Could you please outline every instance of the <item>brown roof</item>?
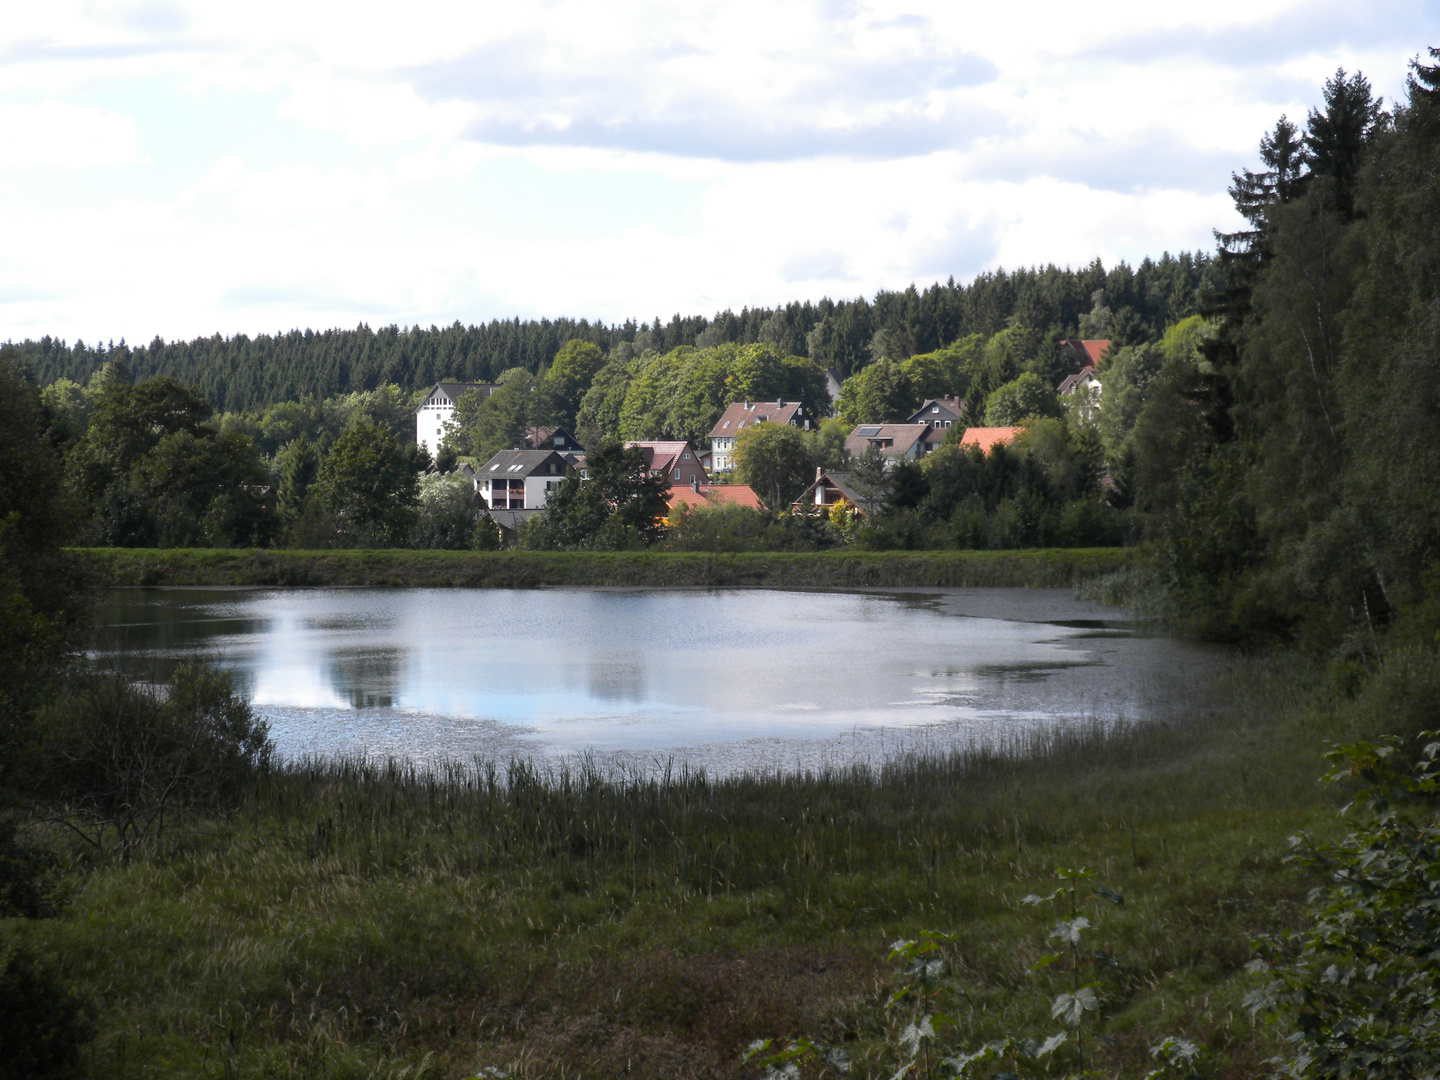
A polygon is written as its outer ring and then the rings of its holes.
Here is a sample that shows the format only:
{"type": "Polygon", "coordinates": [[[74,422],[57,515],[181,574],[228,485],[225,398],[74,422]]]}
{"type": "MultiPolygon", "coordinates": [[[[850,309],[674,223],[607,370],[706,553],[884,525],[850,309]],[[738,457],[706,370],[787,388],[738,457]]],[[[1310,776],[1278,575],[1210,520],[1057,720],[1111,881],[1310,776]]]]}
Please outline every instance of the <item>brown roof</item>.
{"type": "Polygon", "coordinates": [[[744,427],[758,420],[777,423],[796,424],[805,419],[800,401],[778,402],[738,402],[730,404],[710,433],[711,438],[733,437],[744,427]]]}
{"type": "Polygon", "coordinates": [[[656,471],[669,471],[685,450],[689,448],[688,441],[629,440],[624,443],[625,448],[638,448],[642,450],[648,467],[656,471]]]}
{"type": "Polygon", "coordinates": [[[883,454],[890,456],[903,456],[910,452],[915,443],[922,442],[930,430],[929,424],[861,424],[852,429],[844,444],[844,449],[853,455],[862,455],[873,446],[879,446],[883,454]]]}
{"type": "Polygon", "coordinates": [[[1022,426],[1012,427],[975,427],[967,428],[960,441],[961,447],[978,446],[983,453],[988,453],[994,446],[1009,443],[1025,430],[1022,426]]]}
{"type": "Polygon", "coordinates": [[[681,505],[696,506],[736,505],[760,510],[764,509],[762,502],[749,486],[742,484],[709,485],[701,484],[697,490],[688,484],[672,486],[667,493],[667,504],[673,509],[681,505]]]}

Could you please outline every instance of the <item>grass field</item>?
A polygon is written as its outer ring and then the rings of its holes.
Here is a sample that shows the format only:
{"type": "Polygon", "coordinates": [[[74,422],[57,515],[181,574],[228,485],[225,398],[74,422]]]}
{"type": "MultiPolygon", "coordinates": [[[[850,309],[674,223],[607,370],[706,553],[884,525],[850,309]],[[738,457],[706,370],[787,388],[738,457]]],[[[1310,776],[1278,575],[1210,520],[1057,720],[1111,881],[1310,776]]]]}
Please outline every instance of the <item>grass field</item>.
{"type": "Polygon", "coordinates": [[[1139,556],[1137,549],[1065,549],[998,551],[779,553],[714,554],[649,552],[473,552],[386,550],[307,551],[211,549],[105,549],[86,549],[83,553],[103,582],[116,586],[194,585],[403,586],[445,587],[638,586],[708,586],[849,587],[853,586],[1038,587],[1065,586],[1131,565],[1139,556]]]}
{"type": "Polygon", "coordinates": [[[950,958],[964,990],[947,1044],[965,1048],[1004,1034],[1050,1035],[1049,1005],[1068,973],[1028,973],[1055,918],[1018,902],[1054,887],[1056,867],[1087,867],[1126,904],[1085,900],[1096,948],[1119,964],[1103,967],[1094,1065],[1105,1076],[1142,1076],[1153,1064],[1146,1049],[1164,1035],[1181,1033],[1205,1046],[1210,1077],[1255,1077],[1281,1034],[1254,1026],[1240,1005],[1251,938],[1300,926],[1308,880],[1284,859],[1287,837],[1300,828],[1334,834],[1346,792],[1319,784],[1324,744],[1404,726],[1431,706],[1437,666],[1429,653],[1415,672],[1378,677],[1356,700],[1343,700],[1303,662],[1238,661],[1224,696],[1231,705],[1168,725],[1107,732],[1082,726],[1002,753],[900,759],[882,770],[711,779],[681,771],[657,778],[604,774],[582,761],[548,774],[515,762],[424,775],[396,764],[310,763],[277,770],[228,818],[177,823],[154,842],[127,854],[68,846],[72,901],[59,919],[3,925],[8,941],[24,935],[98,1005],[98,1035],[85,1060],[93,1077],[465,1077],[490,1067],[515,1077],[706,1077],[756,1075],[740,1058],[752,1038],[804,1034],[849,1047],[856,1077],[894,1074],[882,1004],[889,987],[888,943],[928,928],[954,932],[950,958]]]}

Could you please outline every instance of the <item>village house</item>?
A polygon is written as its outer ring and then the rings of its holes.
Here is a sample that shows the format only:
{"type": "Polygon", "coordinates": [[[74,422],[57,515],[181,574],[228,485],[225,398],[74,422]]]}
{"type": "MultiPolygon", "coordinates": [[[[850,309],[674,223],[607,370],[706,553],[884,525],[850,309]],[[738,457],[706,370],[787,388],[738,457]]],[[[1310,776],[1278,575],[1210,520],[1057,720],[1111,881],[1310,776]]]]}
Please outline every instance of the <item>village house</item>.
{"type": "Polygon", "coordinates": [[[925,440],[931,431],[929,425],[921,423],[901,424],[863,424],[855,427],[845,441],[844,449],[853,456],[860,457],[872,449],[878,449],[889,461],[912,460],[924,456],[926,449],[925,440]]]}
{"type": "Polygon", "coordinates": [[[1058,395],[1063,398],[1074,398],[1074,407],[1081,421],[1089,422],[1098,410],[1102,388],[1102,384],[1092,368],[1087,367],[1080,372],[1066,377],[1057,388],[1058,395]]]}
{"type": "Polygon", "coordinates": [[[672,485],[666,496],[669,509],[673,513],[683,506],[694,508],[730,505],[741,506],[759,511],[764,509],[763,503],[749,485],[739,484],[711,485],[696,480],[691,483],[672,485]]]}
{"type": "Polygon", "coordinates": [[[1011,427],[975,427],[967,428],[960,441],[961,448],[977,447],[986,455],[996,446],[1010,443],[1025,430],[1023,426],[1013,426],[1011,427]]]}
{"type": "Polygon", "coordinates": [[[476,470],[474,480],[476,490],[490,510],[536,510],[544,507],[551,491],[563,481],[570,466],[564,456],[553,450],[502,450],[476,470]]]}
{"type": "Polygon", "coordinates": [[[730,405],[710,433],[712,464],[713,470],[718,473],[731,471],[734,467],[734,443],[736,435],[746,426],[761,422],[783,423],[810,431],[812,422],[800,402],[789,402],[779,400],[773,403],[763,402],[737,402],[730,405]]]}
{"type": "Polygon", "coordinates": [[[553,450],[563,456],[572,467],[583,463],[585,449],[571,433],[562,427],[547,428],[533,427],[526,431],[526,445],[532,449],[553,450]]]}
{"type": "Polygon", "coordinates": [[[700,460],[700,456],[688,441],[641,441],[625,441],[625,448],[637,448],[641,450],[651,475],[663,475],[671,486],[688,486],[694,483],[708,483],[709,477],[700,460]]]}
{"type": "Polygon", "coordinates": [[[802,513],[827,512],[838,503],[843,501],[855,508],[857,514],[861,514],[861,496],[851,484],[849,473],[828,470],[817,467],[815,480],[792,504],[791,510],[802,513]]]}
{"type": "Polygon", "coordinates": [[[1067,339],[1058,342],[1057,347],[1060,357],[1076,371],[1086,368],[1099,368],[1104,353],[1110,348],[1112,342],[1107,339],[1089,339],[1081,340],[1067,339]]]}
{"type": "Polygon", "coordinates": [[[916,412],[907,419],[906,424],[926,424],[930,429],[924,438],[924,452],[929,453],[937,449],[943,441],[949,429],[958,422],[963,405],[963,399],[956,396],[944,396],[936,399],[927,399],[916,412]]]}
{"type": "Polygon", "coordinates": [[[416,410],[416,436],[417,446],[424,448],[432,459],[437,456],[445,437],[445,427],[453,418],[456,404],[463,395],[472,391],[478,391],[487,397],[497,389],[497,384],[483,383],[441,382],[436,384],[416,410]]]}

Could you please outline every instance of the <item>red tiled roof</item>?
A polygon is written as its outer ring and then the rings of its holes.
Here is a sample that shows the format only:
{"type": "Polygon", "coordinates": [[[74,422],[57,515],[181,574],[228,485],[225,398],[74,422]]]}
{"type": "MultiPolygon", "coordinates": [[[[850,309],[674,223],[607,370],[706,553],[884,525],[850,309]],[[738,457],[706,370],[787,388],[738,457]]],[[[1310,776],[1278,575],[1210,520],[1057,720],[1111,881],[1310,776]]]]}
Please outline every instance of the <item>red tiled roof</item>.
{"type": "Polygon", "coordinates": [[[1088,366],[1097,367],[1100,363],[1101,357],[1111,344],[1110,340],[1093,339],[1079,340],[1072,339],[1059,341],[1060,348],[1068,348],[1083,355],[1086,359],[1088,366]]]}
{"type": "Polygon", "coordinates": [[[681,505],[696,506],[736,505],[761,510],[765,508],[753,490],[745,484],[706,485],[702,483],[697,491],[689,485],[672,486],[667,495],[668,505],[673,509],[681,505]]]}
{"type": "Polygon", "coordinates": [[[961,447],[976,446],[987,455],[994,446],[1010,442],[1025,430],[1022,426],[1012,427],[975,427],[967,428],[960,441],[961,447]]]}

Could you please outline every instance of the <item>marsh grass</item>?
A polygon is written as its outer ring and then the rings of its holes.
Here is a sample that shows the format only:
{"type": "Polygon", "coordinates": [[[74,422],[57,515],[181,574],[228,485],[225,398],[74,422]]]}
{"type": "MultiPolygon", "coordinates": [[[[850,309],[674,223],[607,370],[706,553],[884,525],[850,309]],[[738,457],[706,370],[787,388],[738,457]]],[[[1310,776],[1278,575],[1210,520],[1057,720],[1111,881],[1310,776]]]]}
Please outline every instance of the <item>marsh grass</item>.
{"type": "Polygon", "coordinates": [[[545,586],[863,587],[918,586],[945,587],[1069,587],[1087,577],[1125,567],[1140,557],[1137,550],[1116,548],[977,551],[775,553],[444,551],[380,550],[303,551],[284,550],[95,548],[82,551],[86,564],[97,577],[114,586],[186,585],[479,587],[526,588],[545,586]]]}
{"type": "Polygon", "coordinates": [[[954,1037],[969,1044],[1050,1026],[1048,989],[1027,972],[1045,948],[1044,927],[1018,898],[1051,888],[1055,866],[1086,866],[1128,903],[1105,912],[1099,948],[1121,962],[1106,985],[1095,1059],[1106,1075],[1144,1075],[1147,1047],[1177,1031],[1203,1044],[1226,1076],[1253,1076],[1279,1036],[1254,1027],[1239,1005],[1253,936],[1299,925],[1307,880],[1283,860],[1286,837],[1298,829],[1332,832],[1343,793],[1318,784],[1327,740],[1368,736],[1395,721],[1366,696],[1346,702],[1304,664],[1240,664],[1221,696],[1230,705],[1160,726],[1073,725],[984,749],[909,754],[879,766],[713,777],[682,768],[630,773],[582,759],[548,768],[521,761],[424,771],[400,762],[303,761],[272,768],[237,812],[172,832],[126,860],[71,848],[73,900],[62,918],[4,927],[55,961],[98,1008],[100,1036],[88,1051],[88,1072],[110,1078],[167,1076],[460,1077],[494,1066],[516,1077],[741,1076],[741,1053],[753,1038],[803,1034],[850,1048],[857,1076],[876,1075],[885,1034],[886,946],[897,937],[932,928],[950,932],[963,993],[954,1037]]]}

